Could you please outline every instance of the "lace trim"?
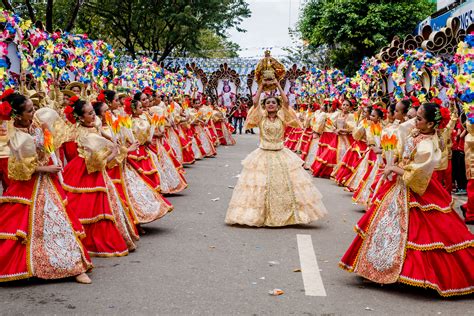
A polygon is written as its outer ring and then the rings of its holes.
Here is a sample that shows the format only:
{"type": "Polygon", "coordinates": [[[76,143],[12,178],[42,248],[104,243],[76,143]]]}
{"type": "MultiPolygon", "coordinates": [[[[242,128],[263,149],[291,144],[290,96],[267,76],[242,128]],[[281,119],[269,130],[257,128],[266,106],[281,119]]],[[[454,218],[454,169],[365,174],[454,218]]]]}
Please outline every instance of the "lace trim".
{"type": "Polygon", "coordinates": [[[0,282],[5,282],[18,280],[27,278],[31,277],[32,274],[28,272],[24,272],[15,274],[0,275],[0,282]]]}
{"type": "Polygon", "coordinates": [[[140,167],[137,171],[142,174],[146,175],[150,175],[158,173],[159,172],[155,169],[149,170],[150,171],[145,171],[141,168],[140,167]]]}
{"type": "Polygon", "coordinates": [[[33,202],[29,199],[23,198],[24,197],[13,196],[10,196],[6,197],[0,197],[0,203],[18,203],[22,204],[31,205],[32,203],[33,202]]]}
{"type": "Polygon", "coordinates": [[[446,297],[454,296],[459,295],[464,295],[474,293],[474,286],[470,286],[465,288],[459,289],[455,289],[441,290],[437,284],[434,284],[428,281],[419,280],[400,275],[399,280],[402,283],[418,287],[427,288],[429,288],[437,291],[441,296],[446,297]]]}
{"type": "Polygon", "coordinates": [[[84,193],[103,192],[107,192],[106,188],[104,187],[82,187],[80,188],[71,186],[64,183],[63,182],[63,186],[64,190],[73,193],[84,193]]]}
{"type": "Polygon", "coordinates": [[[430,204],[422,205],[418,202],[409,202],[408,204],[409,208],[418,208],[423,211],[430,211],[434,210],[439,211],[445,213],[450,213],[454,204],[454,203],[453,199],[450,203],[450,205],[444,208],[442,208],[435,204],[430,204]]]}
{"type": "Polygon", "coordinates": [[[322,158],[316,157],[315,156],[315,161],[319,161],[318,162],[327,166],[332,167],[337,166],[334,164],[330,164],[326,161],[321,159],[322,158]]]}
{"type": "Polygon", "coordinates": [[[19,238],[24,239],[26,242],[27,237],[27,233],[23,231],[19,230],[17,230],[16,233],[0,233],[0,240],[19,240],[19,238]]]}
{"type": "Polygon", "coordinates": [[[114,222],[115,224],[115,219],[113,215],[106,214],[102,214],[92,218],[86,218],[80,219],[81,224],[92,224],[98,222],[102,220],[110,220],[114,222]]]}
{"type": "Polygon", "coordinates": [[[128,157],[129,158],[136,161],[140,161],[143,160],[148,159],[150,158],[148,153],[145,154],[147,155],[142,156],[138,156],[129,154],[128,157]]]}
{"type": "Polygon", "coordinates": [[[474,247],[474,240],[469,240],[460,243],[448,246],[441,242],[436,242],[428,244],[417,244],[413,242],[407,242],[406,248],[409,249],[421,251],[428,251],[437,249],[441,249],[444,250],[449,253],[468,248],[469,247],[474,247]]]}
{"type": "Polygon", "coordinates": [[[325,147],[329,147],[327,148],[332,151],[337,151],[337,148],[335,148],[325,143],[319,143],[319,146],[325,147]]]}
{"type": "Polygon", "coordinates": [[[106,258],[111,257],[119,257],[126,256],[130,253],[128,252],[130,251],[126,250],[122,252],[114,252],[110,253],[102,252],[95,252],[89,251],[89,255],[92,257],[102,257],[106,258]]]}

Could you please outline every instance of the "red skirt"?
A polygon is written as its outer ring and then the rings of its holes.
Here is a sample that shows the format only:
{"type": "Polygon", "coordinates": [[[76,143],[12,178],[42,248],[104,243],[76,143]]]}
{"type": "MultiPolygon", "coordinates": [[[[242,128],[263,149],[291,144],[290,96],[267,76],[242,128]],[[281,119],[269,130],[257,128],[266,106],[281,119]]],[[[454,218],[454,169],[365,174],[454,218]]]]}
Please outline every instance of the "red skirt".
{"type": "Polygon", "coordinates": [[[362,141],[354,141],[351,146],[351,147],[346,153],[334,171],[332,177],[337,184],[341,186],[346,186],[347,180],[351,177],[360,161],[361,161],[363,157],[363,152],[367,151],[367,144],[362,141]]]}
{"type": "Polygon", "coordinates": [[[313,136],[313,132],[312,128],[306,128],[303,133],[297,146],[296,149],[297,152],[300,152],[300,156],[302,160],[305,160],[310,148],[310,146],[313,136]]]}
{"type": "Polygon", "coordinates": [[[321,136],[319,140],[319,145],[318,150],[316,154],[315,161],[311,167],[311,171],[315,177],[329,178],[334,168],[337,164],[338,135],[332,132],[324,132],[321,136]]]}
{"type": "Polygon", "coordinates": [[[362,158],[358,163],[353,173],[350,177],[346,182],[347,190],[353,192],[357,190],[368,170],[372,170],[375,160],[378,156],[371,150],[367,150],[364,154],[362,158]]]}
{"type": "Polygon", "coordinates": [[[303,129],[301,128],[293,128],[289,133],[284,145],[289,149],[293,151],[296,151],[296,148],[303,134],[303,129]]]}
{"type": "Polygon", "coordinates": [[[70,141],[62,144],[62,150],[64,154],[64,157],[68,163],[69,162],[72,161],[74,158],[78,156],[77,145],[75,141],[70,141]]]}
{"type": "Polygon", "coordinates": [[[70,207],[66,207],[66,195],[61,186],[56,175],[44,174],[33,174],[32,178],[27,181],[10,180],[10,185],[0,199],[0,282],[12,281],[32,277],[47,279],[55,279],[76,276],[92,268],[91,260],[80,240],[85,236],[84,229],[70,207]]]}
{"type": "Polygon", "coordinates": [[[214,123],[216,130],[218,139],[219,139],[220,144],[226,146],[235,145],[235,140],[232,136],[232,133],[228,128],[226,123],[222,121],[219,121],[214,123]]]}
{"type": "MultiPolygon", "coordinates": [[[[193,164],[195,161],[195,157],[192,148],[191,149],[192,143],[192,139],[189,135],[189,129],[187,129],[183,126],[182,125],[175,129],[174,130],[174,134],[178,137],[178,141],[181,146],[182,152],[182,156],[183,161],[182,164],[185,165],[193,164]]],[[[172,145],[174,141],[171,137],[171,133],[168,138],[170,145],[172,145]]]]}
{"type": "Polygon", "coordinates": [[[144,145],[140,145],[137,150],[132,152],[128,153],[127,161],[140,175],[151,187],[158,191],[160,190],[160,181],[158,171],[155,166],[148,150],[144,145]]]}
{"type": "Polygon", "coordinates": [[[375,282],[385,284],[399,282],[419,287],[435,289],[441,296],[450,296],[474,293],[474,238],[460,217],[452,208],[452,198],[435,178],[431,179],[425,194],[419,195],[408,189],[402,181],[394,177],[393,181],[386,181],[377,192],[370,207],[355,227],[357,235],[342,259],[340,265],[343,269],[356,273],[375,282]]]}
{"type": "Polygon", "coordinates": [[[115,188],[105,172],[100,171],[96,172],[88,173],[84,159],[78,156],[69,163],[64,170],[64,187],[67,192],[69,206],[73,209],[76,215],[85,228],[86,236],[83,242],[86,248],[92,256],[97,256],[106,257],[127,255],[129,248],[134,249],[134,244],[129,235],[128,237],[127,225],[117,213],[121,211],[123,207],[118,196],[114,196],[115,188]]]}
{"type": "Polygon", "coordinates": [[[159,140],[155,140],[155,144],[150,144],[148,147],[153,154],[150,154],[152,158],[154,165],[158,171],[159,176],[160,180],[160,192],[163,194],[173,194],[178,193],[182,191],[187,187],[187,183],[181,171],[183,166],[179,165],[181,169],[177,168],[174,163],[172,157],[159,140]]]}

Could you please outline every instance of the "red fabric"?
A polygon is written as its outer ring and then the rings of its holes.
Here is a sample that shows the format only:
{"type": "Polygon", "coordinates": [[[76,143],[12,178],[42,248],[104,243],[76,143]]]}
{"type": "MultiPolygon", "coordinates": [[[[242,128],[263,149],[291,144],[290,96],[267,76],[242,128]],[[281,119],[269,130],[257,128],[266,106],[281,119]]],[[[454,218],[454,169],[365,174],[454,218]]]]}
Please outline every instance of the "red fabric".
{"type": "Polygon", "coordinates": [[[210,136],[212,144],[217,145],[215,144],[219,144],[218,142],[218,138],[216,132],[214,124],[212,120],[210,120],[207,125],[204,129],[207,131],[209,136],[210,136]]]}
{"type": "Polygon", "coordinates": [[[64,154],[65,157],[67,162],[69,162],[73,160],[77,155],[78,157],[77,144],[73,141],[69,142],[65,142],[62,146],[64,154]]]}
{"type": "Polygon", "coordinates": [[[468,180],[467,189],[467,203],[464,205],[467,211],[466,212],[466,219],[465,217],[466,222],[474,222],[474,179],[470,179],[468,180]]]}
{"type": "Polygon", "coordinates": [[[7,189],[10,183],[10,181],[8,177],[8,157],[4,157],[6,158],[0,158],[0,180],[2,184],[3,189],[4,193],[7,189]]]}
{"type": "Polygon", "coordinates": [[[464,137],[459,137],[459,136],[464,130],[464,128],[462,124],[458,118],[458,123],[457,121],[456,126],[454,129],[452,133],[452,150],[455,150],[464,151],[464,147],[465,139],[464,137]]]}
{"type": "Polygon", "coordinates": [[[345,186],[347,181],[353,174],[360,162],[363,158],[363,154],[367,149],[367,144],[362,141],[354,141],[349,149],[344,156],[339,164],[338,168],[333,176],[333,178],[338,185],[345,186]]]}
{"type": "Polygon", "coordinates": [[[116,188],[120,198],[125,205],[127,205],[128,209],[126,209],[129,224],[131,222],[135,235],[139,236],[138,230],[135,224],[136,224],[135,218],[133,214],[129,213],[134,209],[129,205],[128,205],[126,196],[123,185],[122,184],[123,181],[121,168],[117,165],[116,167],[110,168],[107,169],[107,173],[111,180],[115,180],[114,183],[115,188],[116,188]]]}
{"type": "Polygon", "coordinates": [[[301,136],[299,145],[296,149],[296,150],[301,152],[300,156],[302,160],[305,160],[307,155],[310,148],[311,141],[313,137],[313,132],[312,128],[306,128],[301,136]]]}
{"type": "Polygon", "coordinates": [[[176,134],[178,135],[181,146],[183,158],[183,165],[187,165],[192,164],[196,161],[195,160],[194,154],[191,147],[192,146],[191,139],[188,135],[188,129],[187,129],[182,126],[178,127],[180,128],[175,129],[176,134]]]}
{"type": "Polygon", "coordinates": [[[130,152],[128,153],[127,162],[139,173],[140,177],[148,183],[152,188],[159,189],[160,181],[158,173],[153,163],[152,159],[147,151],[147,149],[144,145],[140,145],[136,151],[130,152]]]}
{"type": "Polygon", "coordinates": [[[303,133],[303,129],[301,128],[292,128],[292,129],[288,134],[288,135],[284,144],[284,146],[293,151],[295,151],[297,146],[298,142],[302,136],[303,133]]]}
{"type": "Polygon", "coordinates": [[[325,178],[329,178],[333,171],[333,169],[337,164],[338,135],[333,132],[324,132],[320,137],[318,150],[316,154],[316,159],[311,168],[312,172],[315,177],[325,178]]]}
{"type": "Polygon", "coordinates": [[[84,159],[78,156],[67,164],[64,170],[64,182],[67,186],[66,188],[69,207],[74,211],[76,215],[83,224],[86,234],[83,244],[89,252],[99,253],[106,256],[111,256],[127,252],[128,250],[126,243],[112,220],[113,216],[110,206],[107,193],[105,191],[105,181],[102,172],[96,172],[88,173],[84,159]],[[88,193],[75,191],[74,188],[91,188],[88,193]]]}
{"type": "Polygon", "coordinates": [[[453,188],[452,173],[452,161],[453,160],[449,159],[447,168],[444,170],[440,170],[436,171],[437,178],[446,190],[447,192],[451,194],[453,188]]]}
{"type": "Polygon", "coordinates": [[[217,121],[219,122],[215,122],[214,124],[216,128],[217,136],[219,140],[219,143],[225,146],[234,145],[235,145],[235,141],[230,143],[228,143],[224,135],[224,129],[227,129],[228,133],[229,134],[231,138],[232,131],[229,130],[227,125],[226,123],[222,121],[217,121]]]}
{"type": "MultiPolygon", "coordinates": [[[[409,190],[409,217],[407,237],[407,243],[418,245],[418,249],[407,248],[401,273],[402,277],[420,281],[422,286],[433,285],[443,291],[443,295],[450,295],[449,290],[456,290],[463,294],[462,290],[474,286],[474,275],[471,269],[474,265],[474,235],[470,232],[457,213],[450,208],[452,198],[437,180],[434,176],[430,182],[425,194],[421,196],[409,190]],[[440,243],[446,247],[465,244],[467,248],[463,249],[461,247],[448,251],[444,249],[434,249],[428,245],[440,243]],[[445,208],[448,212],[439,210],[445,208]]],[[[357,265],[357,261],[364,238],[359,232],[344,255],[341,261],[345,268],[351,270],[357,265]]],[[[378,203],[373,203],[359,221],[357,226],[364,234],[373,233],[369,229],[378,209],[378,203]]],[[[395,177],[392,181],[385,182],[376,194],[376,199],[380,199],[394,186],[397,181],[395,177]]]]}
{"type": "MultiPolygon", "coordinates": [[[[27,244],[25,239],[17,234],[20,232],[26,234],[31,239],[37,237],[31,235],[30,225],[31,215],[30,205],[8,201],[0,202],[0,235],[12,234],[17,236],[19,240],[7,240],[0,238],[0,281],[4,280],[8,281],[8,275],[13,275],[28,272],[27,265],[27,244]]],[[[7,190],[2,194],[3,198],[14,197],[27,199],[33,201],[35,192],[34,190],[38,178],[38,174],[33,174],[32,178],[27,181],[10,180],[10,184],[7,190]]],[[[66,211],[72,227],[78,236],[84,236],[84,227],[82,226],[70,205],[66,205],[66,211]]],[[[52,182],[55,187],[57,192],[64,202],[66,199],[66,195],[56,175],[49,175],[52,182]]],[[[90,262],[89,256],[85,252],[86,260],[90,262]]]]}

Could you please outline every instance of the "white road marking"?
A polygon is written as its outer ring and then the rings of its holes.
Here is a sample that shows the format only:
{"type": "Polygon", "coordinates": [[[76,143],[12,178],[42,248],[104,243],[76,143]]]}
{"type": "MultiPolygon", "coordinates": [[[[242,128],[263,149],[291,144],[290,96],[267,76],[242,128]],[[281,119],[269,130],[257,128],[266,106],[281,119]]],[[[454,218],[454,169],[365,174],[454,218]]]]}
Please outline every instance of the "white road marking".
{"type": "Polygon", "coordinates": [[[321,276],[319,268],[313,246],[311,235],[307,235],[297,234],[297,241],[301,268],[302,272],[302,276],[305,289],[305,294],[308,296],[327,296],[321,276]]]}

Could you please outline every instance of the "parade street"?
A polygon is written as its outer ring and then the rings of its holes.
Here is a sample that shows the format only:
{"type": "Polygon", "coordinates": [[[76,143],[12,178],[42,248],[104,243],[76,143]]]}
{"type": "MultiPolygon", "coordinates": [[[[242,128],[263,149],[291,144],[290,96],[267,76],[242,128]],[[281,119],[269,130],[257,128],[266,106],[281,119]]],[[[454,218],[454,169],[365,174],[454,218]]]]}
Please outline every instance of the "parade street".
{"type": "Polygon", "coordinates": [[[315,178],[314,182],[324,196],[324,201],[329,213],[327,217],[308,226],[273,228],[250,228],[225,226],[224,221],[226,210],[241,168],[240,161],[257,146],[258,136],[243,135],[237,138],[237,146],[220,148],[216,158],[208,158],[186,169],[189,188],[179,195],[170,197],[175,211],[161,219],[145,226],[146,235],[142,237],[137,250],[126,257],[105,259],[93,258],[94,269],[90,275],[94,282],[89,285],[78,284],[69,280],[47,281],[35,279],[0,284],[1,315],[55,314],[174,315],[343,315],[474,315],[472,296],[447,299],[442,298],[434,291],[401,285],[379,286],[338,268],[338,262],[354,237],[353,226],[363,213],[362,208],[351,203],[351,195],[330,181],[315,178]],[[285,292],[277,297],[268,293],[276,288],[285,292]]]}

